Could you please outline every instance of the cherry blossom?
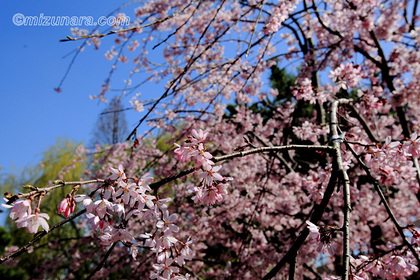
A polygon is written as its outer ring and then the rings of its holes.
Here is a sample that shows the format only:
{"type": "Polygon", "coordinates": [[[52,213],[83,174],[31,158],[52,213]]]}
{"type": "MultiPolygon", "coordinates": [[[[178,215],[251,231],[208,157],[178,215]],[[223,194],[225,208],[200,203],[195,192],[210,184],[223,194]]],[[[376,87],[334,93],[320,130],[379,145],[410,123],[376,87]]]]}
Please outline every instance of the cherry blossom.
{"type": "Polygon", "coordinates": [[[112,174],[108,178],[111,180],[117,180],[118,183],[120,183],[127,178],[124,172],[122,164],[119,164],[118,169],[116,169],[112,167],[110,167],[110,170],[112,174]]]}
{"type": "Polygon", "coordinates": [[[2,204],[3,207],[7,208],[11,208],[11,210],[9,216],[12,220],[24,218],[31,214],[32,210],[31,209],[31,201],[28,199],[25,200],[22,200],[15,202],[11,205],[6,204],[2,204]]]}
{"type": "Polygon", "coordinates": [[[407,149],[407,153],[413,157],[414,158],[419,158],[420,156],[420,136],[418,139],[417,134],[418,133],[414,133],[410,135],[410,140],[404,143],[404,144],[407,149]]]}
{"type": "Polygon", "coordinates": [[[162,228],[162,229],[164,233],[168,232],[169,233],[174,232],[178,232],[179,228],[179,227],[174,224],[174,223],[178,217],[179,216],[175,213],[174,213],[169,216],[169,212],[168,210],[164,210],[163,213],[162,220],[158,221],[156,225],[157,228],[162,228]]]}
{"type": "Polygon", "coordinates": [[[159,279],[171,279],[171,277],[173,273],[177,273],[179,270],[179,268],[171,265],[173,263],[173,259],[169,258],[163,263],[159,264],[154,264],[153,266],[157,271],[151,275],[151,279],[158,279],[159,275],[162,275],[162,278],[159,279]]]}
{"type": "Polygon", "coordinates": [[[318,241],[320,240],[320,236],[318,227],[309,221],[306,221],[307,227],[309,230],[312,238],[318,240],[318,241]]]}
{"type": "Polygon", "coordinates": [[[39,230],[38,229],[40,225],[47,233],[49,229],[49,226],[46,220],[49,220],[49,215],[44,213],[40,213],[37,211],[34,212],[36,213],[32,214],[31,214],[19,219],[16,221],[17,225],[19,228],[24,227],[26,227],[30,233],[35,233],[39,230]]]}

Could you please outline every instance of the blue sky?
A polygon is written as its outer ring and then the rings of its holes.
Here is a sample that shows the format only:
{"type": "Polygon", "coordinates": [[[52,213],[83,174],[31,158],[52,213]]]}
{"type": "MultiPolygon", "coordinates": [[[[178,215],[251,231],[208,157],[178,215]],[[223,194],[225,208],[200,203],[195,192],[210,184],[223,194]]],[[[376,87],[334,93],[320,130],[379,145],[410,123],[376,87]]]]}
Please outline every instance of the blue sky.
{"type": "MultiPolygon", "coordinates": [[[[63,137],[88,144],[92,135],[92,130],[99,114],[106,106],[102,103],[88,99],[90,95],[99,93],[101,85],[107,76],[112,63],[104,58],[104,54],[114,38],[104,38],[100,49],[96,51],[90,46],[79,55],[73,67],[63,85],[61,94],[52,90],[60,83],[73,56],[71,53],[83,42],[58,42],[70,34],[70,26],[16,26],[12,21],[14,15],[20,13],[26,16],[91,16],[95,19],[107,15],[126,1],[95,0],[87,1],[11,1],[3,2],[0,11],[0,19],[2,27],[0,60],[0,114],[1,118],[0,127],[0,163],[2,175],[13,170],[18,170],[25,166],[36,164],[41,158],[41,153],[56,142],[57,137],[63,137]]],[[[133,127],[139,119],[132,113],[128,120],[129,127],[133,127]]],[[[131,15],[136,6],[136,3],[122,10],[131,15]]],[[[122,72],[120,78],[117,73],[116,79],[124,79],[128,76],[122,72]]],[[[91,28],[85,26],[79,28],[91,28]]]]}
{"type": "MultiPolygon", "coordinates": [[[[0,177],[9,172],[16,172],[26,166],[37,164],[41,159],[41,153],[56,143],[56,138],[61,137],[88,144],[92,137],[92,132],[99,114],[106,106],[101,102],[89,99],[89,95],[98,94],[103,81],[107,78],[113,62],[105,59],[104,54],[111,46],[115,37],[113,35],[102,38],[99,51],[89,47],[79,54],[63,85],[61,93],[54,92],[54,88],[58,86],[71,62],[75,51],[83,41],[58,42],[71,34],[70,26],[16,26],[13,21],[17,14],[40,17],[75,16],[91,16],[95,20],[110,13],[128,1],[124,0],[56,1],[35,1],[9,1],[0,8],[0,21],[3,26],[1,40],[2,46],[0,70],[0,115],[2,120],[0,124],[0,177]]],[[[122,87],[123,81],[129,77],[129,66],[120,65],[113,76],[111,85],[115,88],[122,87]]],[[[158,96],[163,92],[163,86],[148,85],[141,88],[142,99],[158,96]]],[[[129,130],[134,127],[142,116],[133,110],[126,111],[129,130]]],[[[134,9],[141,4],[139,0],[121,10],[134,20],[134,9]]],[[[161,48],[149,51],[149,55],[153,56],[153,61],[161,60],[161,48]]],[[[140,74],[132,84],[138,83],[146,78],[140,74]]],[[[124,105],[128,107],[131,96],[127,97],[124,105]]],[[[76,26],[80,28],[92,29],[88,26],[76,26]]],[[[106,33],[106,26],[99,30],[106,33]]]]}

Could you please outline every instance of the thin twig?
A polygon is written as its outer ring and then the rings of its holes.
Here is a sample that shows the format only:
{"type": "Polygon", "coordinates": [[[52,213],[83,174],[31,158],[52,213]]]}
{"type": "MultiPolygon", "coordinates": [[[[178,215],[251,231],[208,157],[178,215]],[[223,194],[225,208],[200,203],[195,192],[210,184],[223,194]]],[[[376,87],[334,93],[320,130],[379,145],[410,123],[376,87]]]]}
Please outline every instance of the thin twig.
{"type": "Polygon", "coordinates": [[[359,121],[363,127],[366,133],[367,133],[370,140],[376,143],[378,143],[383,142],[375,136],[367,123],[366,119],[362,116],[360,112],[350,103],[346,103],[346,107],[347,105],[353,112],[356,116],[356,117],[359,121]]]}
{"type": "Polygon", "coordinates": [[[85,279],[86,280],[88,280],[92,278],[96,273],[97,272],[102,269],[103,265],[104,266],[107,259],[117,244],[119,242],[114,242],[110,248],[107,251],[101,261],[96,267],[85,279]]]}
{"type": "Polygon", "coordinates": [[[227,155],[216,157],[214,159],[216,162],[229,159],[239,157],[243,157],[252,154],[260,153],[265,152],[272,152],[277,151],[277,152],[289,150],[313,150],[330,151],[330,152],[334,151],[334,148],[330,146],[312,145],[287,145],[285,146],[261,147],[245,151],[238,152],[227,155]]]}
{"type": "Polygon", "coordinates": [[[0,257],[0,264],[12,258],[14,258],[20,255],[28,250],[29,248],[43,237],[51,232],[57,228],[74,219],[80,216],[86,212],[86,208],[72,215],[56,224],[50,228],[48,232],[44,230],[44,231],[37,233],[34,238],[25,245],[21,247],[16,251],[13,252],[6,256],[2,257],[0,257]]]}
{"type": "Polygon", "coordinates": [[[255,22],[255,24],[253,28],[250,40],[248,46],[245,56],[245,58],[247,58],[249,54],[250,49],[252,44],[253,39],[259,20],[260,19],[264,4],[265,4],[265,0],[263,0],[261,4],[261,6],[259,10],[259,13],[255,22]]]}
{"type": "Polygon", "coordinates": [[[106,33],[97,34],[83,35],[79,37],[77,37],[65,36],[68,38],[59,40],[59,42],[77,41],[78,40],[93,38],[100,38],[111,35],[130,31],[135,31],[139,29],[161,23],[173,17],[181,12],[185,10],[185,8],[189,6],[190,4],[183,9],[178,11],[176,11],[172,14],[168,16],[163,19],[157,20],[151,23],[146,24],[142,25],[138,25],[123,29],[116,30],[112,30],[106,33]]]}
{"type": "MultiPolygon", "coordinates": [[[[274,156],[283,164],[288,171],[289,173],[294,172],[293,168],[290,165],[281,155],[275,154],[274,156]]],[[[254,131],[250,131],[250,134],[258,140],[261,144],[265,146],[270,146],[258,136],[254,131]]]]}
{"type": "Polygon", "coordinates": [[[83,185],[95,183],[103,183],[106,181],[102,179],[92,179],[94,180],[80,181],[61,181],[63,180],[53,181],[56,183],[52,186],[43,188],[37,188],[33,187],[35,190],[31,192],[16,195],[10,196],[14,199],[9,200],[8,204],[10,204],[18,199],[25,198],[37,195],[41,193],[46,193],[54,189],[70,185],[83,185]]]}

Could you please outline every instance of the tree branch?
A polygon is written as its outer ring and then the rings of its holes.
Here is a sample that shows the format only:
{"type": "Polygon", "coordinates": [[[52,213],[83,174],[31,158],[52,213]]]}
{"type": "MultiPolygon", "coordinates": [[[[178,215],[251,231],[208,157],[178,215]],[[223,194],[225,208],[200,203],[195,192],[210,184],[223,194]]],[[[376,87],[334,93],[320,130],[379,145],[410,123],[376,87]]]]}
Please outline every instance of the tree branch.
{"type": "MultiPolygon", "coordinates": [[[[263,278],[263,280],[267,280],[272,278],[276,276],[276,275],[286,263],[291,262],[299,249],[309,234],[309,230],[306,226],[301,232],[299,236],[293,243],[293,244],[289,250],[282,258],[273,269],[270,270],[263,278]]],[[[320,204],[314,206],[314,211],[310,221],[315,224],[319,222],[325,209],[326,208],[333,193],[335,189],[337,178],[337,172],[335,164],[333,170],[331,174],[330,180],[326,189],[322,200],[320,204]]]]}
{"type": "Polygon", "coordinates": [[[343,229],[343,267],[342,280],[349,280],[350,247],[350,243],[349,239],[350,231],[350,213],[351,209],[350,200],[350,193],[349,178],[347,173],[344,168],[342,159],[341,154],[341,143],[344,139],[340,138],[338,132],[338,107],[340,104],[347,105],[351,102],[346,99],[341,99],[339,100],[335,100],[332,104],[330,118],[330,130],[331,130],[333,146],[335,150],[335,155],[334,159],[337,165],[337,170],[341,175],[343,183],[343,191],[344,205],[343,210],[344,214],[343,229]]]}
{"type": "Polygon", "coordinates": [[[30,186],[31,189],[34,189],[34,191],[26,193],[20,193],[16,195],[6,195],[6,198],[10,200],[6,204],[11,204],[15,201],[22,198],[25,198],[37,195],[42,193],[46,193],[57,188],[58,188],[70,185],[85,185],[95,183],[103,183],[106,181],[102,179],[92,179],[94,180],[80,181],[70,181],[66,182],[66,181],[59,180],[53,181],[54,185],[49,187],[41,188],[30,186]]]}
{"type": "Polygon", "coordinates": [[[157,24],[161,23],[170,19],[176,15],[182,12],[188,7],[192,4],[191,3],[187,5],[181,10],[177,11],[176,11],[172,14],[168,16],[163,19],[157,20],[151,23],[142,25],[133,26],[128,28],[117,30],[111,30],[110,32],[99,34],[95,34],[85,35],[78,37],[65,36],[68,38],[59,40],[59,42],[77,41],[78,40],[93,38],[100,38],[111,35],[125,32],[134,31],[157,24]]]}
{"type": "Polygon", "coordinates": [[[20,255],[28,250],[30,246],[31,246],[38,241],[43,237],[57,228],[70,221],[80,216],[86,212],[86,208],[72,215],[56,224],[52,227],[50,228],[48,232],[44,230],[44,231],[36,233],[34,238],[25,245],[19,248],[17,251],[13,252],[6,256],[2,257],[0,257],[0,264],[12,258],[14,258],[20,255]]]}
{"type": "Polygon", "coordinates": [[[86,280],[88,280],[92,278],[96,273],[96,272],[100,271],[105,264],[106,261],[109,256],[110,255],[117,244],[119,242],[114,242],[111,246],[107,251],[101,261],[96,267],[85,279],[86,280]]]}
{"type": "Polygon", "coordinates": [[[243,157],[252,154],[277,151],[277,152],[289,150],[317,150],[328,151],[330,152],[335,150],[331,147],[329,146],[307,145],[287,145],[285,146],[261,147],[245,151],[238,152],[227,155],[216,157],[215,156],[214,161],[218,162],[219,161],[230,159],[238,157],[243,157]]]}

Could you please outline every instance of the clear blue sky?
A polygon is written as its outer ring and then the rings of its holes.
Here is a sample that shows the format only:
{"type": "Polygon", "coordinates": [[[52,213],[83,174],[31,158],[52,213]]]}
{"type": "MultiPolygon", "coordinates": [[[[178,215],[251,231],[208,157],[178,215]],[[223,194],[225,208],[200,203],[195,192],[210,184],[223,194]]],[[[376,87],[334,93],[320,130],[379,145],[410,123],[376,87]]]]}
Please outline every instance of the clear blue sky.
{"type": "MultiPolygon", "coordinates": [[[[89,95],[97,94],[110,69],[111,63],[104,58],[104,54],[114,38],[105,38],[98,52],[90,47],[80,54],[62,87],[63,91],[58,94],[53,90],[60,82],[73,56],[68,54],[74,51],[82,42],[58,42],[70,34],[70,26],[16,26],[12,21],[14,14],[20,13],[26,16],[92,16],[95,20],[101,16],[106,16],[126,1],[107,0],[73,1],[20,1],[2,1],[0,12],[1,30],[0,75],[0,157],[1,175],[9,172],[12,166],[18,170],[29,164],[35,165],[40,159],[41,153],[56,142],[57,137],[64,137],[77,141],[89,143],[98,114],[105,108],[104,104],[89,99],[89,95]]],[[[137,3],[123,9],[127,14],[132,15],[137,3]]],[[[139,119],[131,114],[128,123],[131,128],[139,119]]],[[[127,78],[126,73],[121,73],[119,79],[127,78]]],[[[88,29],[92,27],[79,26],[88,29]]]]}

